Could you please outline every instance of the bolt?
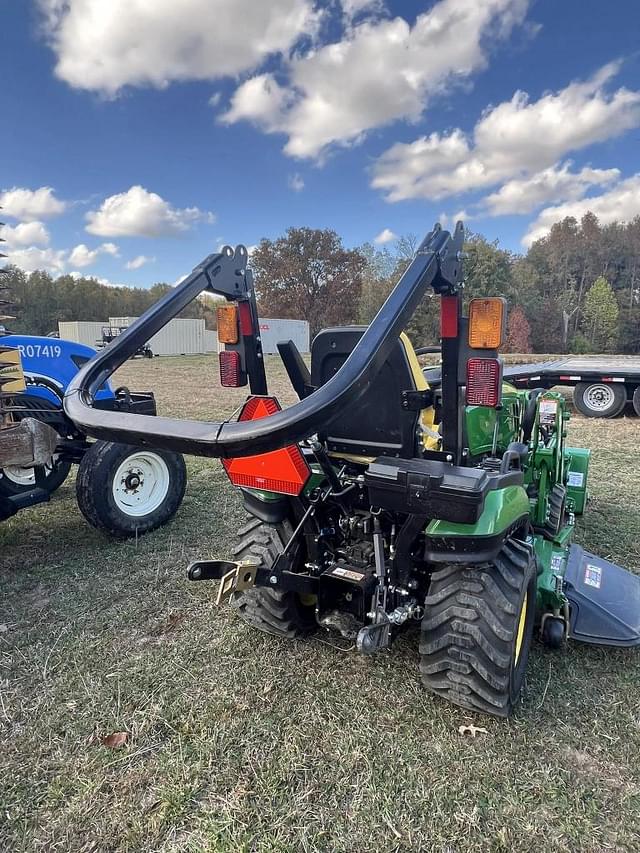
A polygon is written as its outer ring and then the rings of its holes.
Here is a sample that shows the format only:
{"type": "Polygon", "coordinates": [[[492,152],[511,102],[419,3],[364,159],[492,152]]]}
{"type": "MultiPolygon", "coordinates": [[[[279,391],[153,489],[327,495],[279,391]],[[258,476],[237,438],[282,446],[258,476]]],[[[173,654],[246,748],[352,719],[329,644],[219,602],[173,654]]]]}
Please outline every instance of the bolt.
{"type": "Polygon", "coordinates": [[[451,462],[453,461],[453,457],[451,454],[447,454],[446,456],[446,460],[447,462],[451,462]]]}
{"type": "Polygon", "coordinates": [[[270,583],[275,585],[278,581],[278,577],[275,575],[271,575],[269,581],[270,579],[270,583]]]}

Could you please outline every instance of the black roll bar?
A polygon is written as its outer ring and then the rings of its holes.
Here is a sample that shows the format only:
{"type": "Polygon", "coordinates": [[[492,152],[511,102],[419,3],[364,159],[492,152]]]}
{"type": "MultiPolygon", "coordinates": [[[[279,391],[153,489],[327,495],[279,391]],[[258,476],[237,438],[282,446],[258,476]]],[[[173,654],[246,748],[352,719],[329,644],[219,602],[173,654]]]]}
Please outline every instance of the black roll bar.
{"type": "Polygon", "coordinates": [[[69,418],[90,435],[106,440],[170,450],[207,457],[236,457],[271,451],[302,440],[327,426],[360,397],[374,378],[429,287],[439,294],[456,294],[461,280],[461,256],[464,233],[462,223],[458,221],[453,236],[436,224],[425,238],[399,281],[340,370],[325,384],[303,400],[269,417],[254,421],[217,423],[146,416],[123,412],[108,412],[92,408],[93,397],[98,389],[137,349],[204,290],[224,295],[229,299],[251,299],[253,295],[251,277],[247,270],[247,250],[239,245],[234,252],[229,246],[206,259],[182,282],[83,367],[71,383],[65,396],[64,407],[69,418]]]}

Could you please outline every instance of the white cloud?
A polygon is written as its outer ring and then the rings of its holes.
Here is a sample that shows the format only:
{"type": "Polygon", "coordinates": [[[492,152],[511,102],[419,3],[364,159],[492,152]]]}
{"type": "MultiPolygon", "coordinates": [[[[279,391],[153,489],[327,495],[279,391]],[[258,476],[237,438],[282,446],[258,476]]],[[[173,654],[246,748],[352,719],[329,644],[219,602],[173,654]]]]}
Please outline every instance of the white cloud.
{"type": "Polygon", "coordinates": [[[487,214],[494,216],[510,214],[525,214],[551,202],[582,198],[590,187],[614,183],[620,176],[620,171],[614,168],[605,170],[586,167],[577,172],[570,172],[570,163],[566,163],[561,166],[554,166],[536,173],[526,178],[517,178],[504,183],[501,188],[484,199],[487,214]]]}
{"type": "Polygon", "coordinates": [[[98,210],[89,212],[86,216],[88,223],[86,229],[89,233],[101,236],[144,236],[148,237],[175,236],[189,229],[198,220],[214,221],[213,214],[201,211],[196,207],[182,209],[173,207],[159,195],[137,185],[132,187],[127,191],[106,198],[98,210]]]}
{"type": "Polygon", "coordinates": [[[398,239],[398,235],[389,228],[384,228],[374,239],[374,243],[383,245],[394,241],[398,239]]]}
{"type": "Polygon", "coordinates": [[[0,202],[1,214],[25,221],[35,221],[52,217],[63,213],[66,207],[65,203],[55,197],[54,190],[50,187],[41,187],[35,190],[14,187],[0,193],[0,202]]]}
{"type": "Polygon", "coordinates": [[[497,37],[506,38],[515,26],[523,22],[529,0],[441,0],[417,18],[413,26],[399,16],[391,20],[366,20],[347,29],[342,40],[294,57],[288,65],[288,86],[281,86],[272,74],[263,74],[249,79],[238,87],[222,120],[229,123],[243,119],[250,119],[268,132],[284,132],[289,138],[284,150],[290,156],[301,158],[320,158],[328,146],[335,143],[354,144],[361,140],[367,131],[399,119],[418,120],[430,98],[449,89],[456,80],[463,80],[487,64],[486,45],[497,37]]]}
{"type": "Polygon", "coordinates": [[[534,241],[546,235],[553,224],[567,217],[573,217],[579,220],[589,210],[597,216],[601,224],[605,225],[615,221],[628,221],[640,215],[640,173],[632,177],[621,181],[610,190],[598,196],[567,202],[563,204],[548,207],[541,211],[537,218],[530,226],[522,242],[526,248],[534,241]]]}
{"type": "Polygon", "coordinates": [[[341,0],[341,4],[346,20],[351,21],[356,17],[366,12],[371,14],[374,13],[381,13],[384,9],[384,5],[383,0],[341,0]]]}
{"type": "Polygon", "coordinates": [[[126,263],[126,268],[130,270],[135,270],[139,269],[146,264],[155,262],[156,258],[143,255],[139,255],[134,258],[126,263]]]}
{"type": "MultiPolygon", "coordinates": [[[[613,63],[604,67],[586,82],[574,82],[558,92],[545,94],[538,101],[530,102],[525,92],[516,92],[512,99],[486,111],[475,127],[471,139],[458,128],[446,134],[433,133],[408,144],[397,143],[383,153],[374,166],[372,186],[382,190],[389,201],[422,198],[437,199],[496,185],[506,180],[528,178],[555,165],[567,153],[617,136],[640,123],[640,93],[622,87],[612,93],[605,92],[604,86],[619,71],[619,64],[613,63]]],[[[573,191],[582,184],[597,183],[606,178],[591,169],[591,179],[585,174],[560,178],[573,191]]],[[[557,166],[555,171],[561,174],[564,167],[557,166]]],[[[546,175],[547,189],[552,176],[546,175]]],[[[494,198],[491,203],[501,203],[494,198]]]]}
{"type": "Polygon", "coordinates": [[[50,235],[43,223],[38,221],[32,221],[25,223],[20,223],[15,226],[6,225],[0,228],[0,238],[5,240],[7,246],[17,248],[32,246],[48,246],[50,239],[50,235]]]}
{"type": "Polygon", "coordinates": [[[28,273],[38,270],[44,270],[53,274],[60,274],[64,271],[66,254],[63,250],[55,250],[50,248],[42,249],[35,247],[29,247],[8,252],[8,263],[13,264],[28,273]]]}
{"type": "Polygon", "coordinates": [[[299,192],[304,189],[305,183],[303,177],[298,173],[294,173],[288,177],[288,187],[294,191],[299,192]]]}
{"type": "Polygon", "coordinates": [[[190,80],[211,80],[226,75],[235,75],[256,67],[270,54],[289,51],[302,35],[316,33],[320,15],[314,11],[311,0],[154,0],[39,0],[45,33],[57,57],[55,74],[73,87],[98,91],[114,96],[125,85],[162,87],[173,81],[190,80]]]}
{"type": "Polygon", "coordinates": [[[69,263],[80,268],[84,268],[93,264],[101,254],[107,254],[117,258],[119,254],[118,247],[113,243],[108,243],[104,243],[94,249],[89,249],[86,244],[80,244],[74,247],[69,256],[69,263]]]}

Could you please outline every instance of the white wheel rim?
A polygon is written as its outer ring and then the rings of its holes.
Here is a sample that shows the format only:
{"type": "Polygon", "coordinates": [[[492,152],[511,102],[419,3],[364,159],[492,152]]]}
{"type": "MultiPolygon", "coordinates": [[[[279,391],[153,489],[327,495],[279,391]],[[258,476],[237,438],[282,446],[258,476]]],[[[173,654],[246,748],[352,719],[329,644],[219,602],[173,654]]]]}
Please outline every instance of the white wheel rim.
{"type": "Polygon", "coordinates": [[[170,481],[169,470],[164,460],[158,455],[148,452],[138,452],[127,457],[116,470],[112,485],[112,495],[117,508],[128,516],[139,517],[148,515],[158,508],[165,499],[169,490],[170,481]]]}
{"type": "MultiPolygon", "coordinates": [[[[8,466],[1,470],[0,474],[15,485],[22,487],[31,486],[35,488],[36,484],[36,476],[34,467],[27,468],[16,466],[8,466]]],[[[53,471],[59,456],[56,454],[52,459],[51,463],[44,466],[45,470],[45,476],[48,477],[53,471]]]]}
{"type": "Polygon", "coordinates": [[[589,409],[593,411],[604,411],[612,407],[615,399],[613,389],[609,386],[605,384],[592,384],[584,391],[584,400],[589,409]]]}

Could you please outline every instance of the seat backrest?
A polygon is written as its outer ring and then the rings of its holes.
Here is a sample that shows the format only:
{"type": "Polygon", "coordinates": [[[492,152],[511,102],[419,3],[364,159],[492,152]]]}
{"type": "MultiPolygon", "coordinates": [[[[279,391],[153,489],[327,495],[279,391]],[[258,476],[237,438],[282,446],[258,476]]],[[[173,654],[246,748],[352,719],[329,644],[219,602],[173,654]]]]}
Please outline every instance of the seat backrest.
{"type": "MultiPolygon", "coordinates": [[[[334,454],[364,457],[375,457],[381,455],[412,458],[416,455],[420,412],[402,408],[402,391],[418,391],[414,372],[404,340],[398,339],[391,353],[370,386],[356,402],[348,406],[336,421],[319,436],[327,442],[328,450],[334,454]]],[[[324,329],[313,340],[311,354],[311,381],[313,386],[319,387],[331,379],[344,363],[366,330],[366,325],[324,329]]]]}

